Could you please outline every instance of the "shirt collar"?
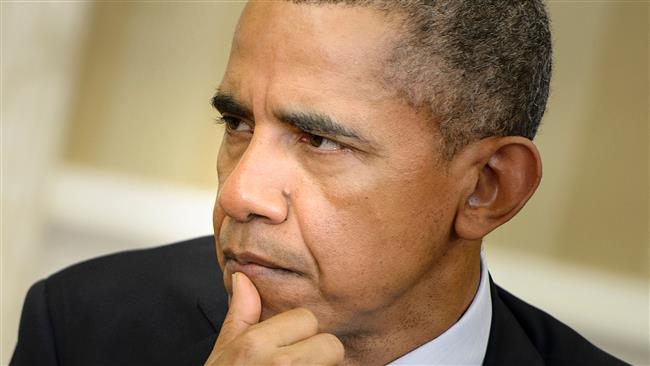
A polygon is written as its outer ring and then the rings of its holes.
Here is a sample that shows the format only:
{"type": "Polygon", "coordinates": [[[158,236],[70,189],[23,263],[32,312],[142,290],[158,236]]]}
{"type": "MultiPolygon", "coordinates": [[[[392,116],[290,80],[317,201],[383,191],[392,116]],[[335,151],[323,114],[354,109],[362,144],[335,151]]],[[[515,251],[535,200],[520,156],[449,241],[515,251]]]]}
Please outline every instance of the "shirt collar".
{"type": "Polygon", "coordinates": [[[389,364],[390,365],[481,365],[483,361],[487,348],[489,337],[492,315],[492,304],[490,292],[489,277],[487,267],[483,253],[481,253],[481,272],[479,285],[475,297],[467,310],[456,323],[436,338],[424,344],[389,364]]]}

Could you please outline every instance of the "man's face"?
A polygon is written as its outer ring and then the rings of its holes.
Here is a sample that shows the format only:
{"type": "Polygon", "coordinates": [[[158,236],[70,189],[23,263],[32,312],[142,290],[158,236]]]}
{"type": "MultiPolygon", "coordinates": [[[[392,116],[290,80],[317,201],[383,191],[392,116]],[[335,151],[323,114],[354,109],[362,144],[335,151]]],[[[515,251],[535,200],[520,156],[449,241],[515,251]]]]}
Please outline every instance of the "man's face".
{"type": "Polygon", "coordinates": [[[391,50],[394,34],[383,15],[369,8],[298,5],[287,2],[260,2],[247,5],[237,32],[227,70],[215,102],[225,119],[227,129],[218,159],[219,193],[213,216],[218,257],[228,291],[233,271],[246,272],[259,291],[263,304],[262,319],[299,306],[310,308],[318,318],[322,330],[342,335],[368,331],[374,324],[366,320],[406,304],[410,297],[430,285],[438,262],[448,248],[456,205],[453,181],[445,174],[445,163],[440,158],[438,133],[426,115],[418,112],[381,83],[382,65],[391,50]]]}

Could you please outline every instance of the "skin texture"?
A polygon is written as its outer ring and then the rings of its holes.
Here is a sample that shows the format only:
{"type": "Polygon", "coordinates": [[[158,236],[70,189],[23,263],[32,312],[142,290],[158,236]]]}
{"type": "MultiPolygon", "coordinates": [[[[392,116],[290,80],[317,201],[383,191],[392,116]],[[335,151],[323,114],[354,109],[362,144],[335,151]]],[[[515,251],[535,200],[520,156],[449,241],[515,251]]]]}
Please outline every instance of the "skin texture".
{"type": "Polygon", "coordinates": [[[219,104],[227,129],[218,159],[219,190],[213,217],[218,258],[229,294],[233,294],[232,274],[240,271],[228,318],[207,364],[242,363],[380,364],[389,362],[442,333],[462,315],[474,296],[479,280],[481,237],[511,218],[534,192],[542,173],[537,151],[530,141],[521,137],[488,138],[469,145],[450,161],[442,159],[440,137],[430,116],[411,107],[381,82],[381,65],[396,40],[382,14],[368,8],[298,5],[287,2],[252,2],[245,8],[235,37],[228,67],[218,93],[248,109],[248,114],[219,104]],[[334,133],[322,134],[292,126],[284,116],[291,114],[323,114],[362,138],[353,138],[334,133]],[[320,355],[334,353],[333,359],[301,359],[295,355],[320,355]]]}

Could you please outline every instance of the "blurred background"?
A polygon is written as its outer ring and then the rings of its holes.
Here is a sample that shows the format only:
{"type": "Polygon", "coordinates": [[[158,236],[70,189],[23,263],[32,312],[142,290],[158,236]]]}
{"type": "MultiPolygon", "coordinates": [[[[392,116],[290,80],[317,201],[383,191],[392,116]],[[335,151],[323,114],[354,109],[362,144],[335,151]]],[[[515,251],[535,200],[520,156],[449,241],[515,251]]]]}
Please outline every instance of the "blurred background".
{"type": "MultiPolygon", "coordinates": [[[[223,129],[212,122],[217,115],[208,105],[226,66],[230,40],[243,3],[239,1],[219,2],[1,2],[1,96],[2,188],[1,215],[2,333],[0,363],[7,363],[15,345],[21,306],[28,287],[37,280],[78,261],[116,251],[152,246],[212,233],[211,214],[216,188],[215,160],[223,129]]],[[[649,3],[644,1],[548,1],[554,30],[555,71],[549,108],[537,141],[546,167],[542,187],[520,215],[487,238],[485,250],[494,281],[574,327],[594,343],[629,362],[641,365],[649,364],[649,167],[649,3]]]]}

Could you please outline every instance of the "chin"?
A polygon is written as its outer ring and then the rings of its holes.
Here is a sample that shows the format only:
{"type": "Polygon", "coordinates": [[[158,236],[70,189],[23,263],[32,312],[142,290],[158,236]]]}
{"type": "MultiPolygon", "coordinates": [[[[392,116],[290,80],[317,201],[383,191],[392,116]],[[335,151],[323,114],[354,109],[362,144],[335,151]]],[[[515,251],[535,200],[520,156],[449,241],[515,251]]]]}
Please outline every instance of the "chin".
{"type": "Polygon", "coordinates": [[[301,293],[294,290],[273,286],[275,287],[257,286],[256,284],[262,303],[262,318],[266,319],[280,313],[299,307],[307,307],[304,297],[299,295],[301,293]]]}
{"type": "Polygon", "coordinates": [[[281,313],[297,308],[306,308],[312,311],[318,318],[318,302],[314,301],[314,297],[309,295],[311,293],[304,288],[305,283],[285,283],[281,284],[255,284],[259,292],[262,304],[261,320],[265,320],[281,313]]]}

